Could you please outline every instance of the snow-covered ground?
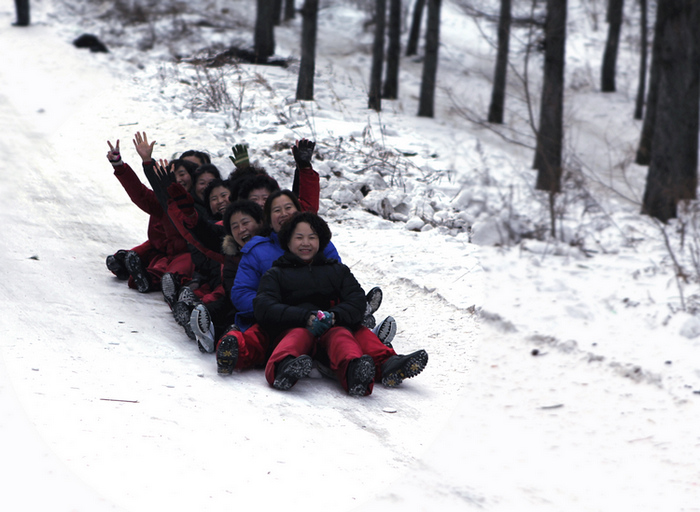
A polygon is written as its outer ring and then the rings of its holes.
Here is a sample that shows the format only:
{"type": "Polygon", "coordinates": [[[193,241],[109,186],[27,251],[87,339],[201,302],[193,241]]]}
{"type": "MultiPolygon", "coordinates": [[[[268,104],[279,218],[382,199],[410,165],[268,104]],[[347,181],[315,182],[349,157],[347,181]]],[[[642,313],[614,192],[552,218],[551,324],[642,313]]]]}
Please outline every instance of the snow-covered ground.
{"type": "MultiPolygon", "coordinates": [[[[295,68],[225,67],[225,78],[241,107],[191,112],[195,71],[190,64],[171,62],[169,53],[195,50],[228,34],[203,30],[141,52],[149,30],[164,33],[176,26],[175,19],[138,29],[92,19],[114,5],[42,0],[32,2],[34,24],[25,30],[11,27],[11,4],[0,8],[0,45],[6,49],[0,69],[1,173],[0,296],[7,308],[0,318],[0,505],[10,511],[59,510],[218,510],[236,508],[307,510],[700,510],[700,438],[696,429],[700,396],[693,280],[678,287],[659,226],[637,214],[645,170],[628,163],[640,127],[631,118],[636,66],[632,52],[623,52],[619,93],[603,96],[595,91],[602,30],[591,35],[582,21],[582,4],[571,5],[568,56],[567,118],[571,168],[580,161],[582,190],[569,188],[561,201],[563,242],[521,237],[546,225],[546,201],[532,191],[531,153],[456,115],[448,94],[469,92],[470,109],[485,111],[493,54],[474,27],[446,1],[437,119],[416,119],[420,62],[403,59],[401,99],[386,103],[381,117],[365,108],[370,33],[362,32],[363,15],[357,8],[333,1],[320,18],[317,102],[294,104],[295,68]],[[288,143],[303,136],[318,140],[317,168],[324,178],[323,208],[341,255],[365,286],[381,284],[386,296],[380,311],[398,318],[397,350],[427,349],[431,358],[424,373],[395,390],[377,386],[371,398],[350,399],[332,382],[309,378],[286,394],[269,388],[259,370],[218,377],[212,355],[201,354],[174,322],[160,294],[140,295],[112,278],[104,266],[105,255],[143,242],[147,218],[129,202],[104,157],[108,140],[121,139],[125,160],[138,163],[129,141],[138,129],[158,140],[157,156],[168,157],[189,148],[208,149],[219,167],[227,171],[230,144],[248,141],[252,154],[288,187],[291,171],[288,143]],[[97,32],[113,50],[110,54],[92,54],[69,45],[83,31],[97,32]],[[393,207],[392,221],[364,211],[384,201],[393,207]],[[515,225],[522,228],[514,239],[503,234],[515,225]],[[358,191],[365,184],[375,191],[363,199],[358,191]]],[[[248,39],[254,9],[242,10],[243,2],[200,2],[210,17],[226,3],[234,14],[220,17],[248,39]]],[[[277,30],[279,56],[295,54],[299,20],[277,30]]],[[[517,81],[513,80],[509,114],[515,127],[522,112],[517,81]]],[[[687,266],[686,251],[677,248],[676,223],[667,229],[678,258],[687,266]]]]}

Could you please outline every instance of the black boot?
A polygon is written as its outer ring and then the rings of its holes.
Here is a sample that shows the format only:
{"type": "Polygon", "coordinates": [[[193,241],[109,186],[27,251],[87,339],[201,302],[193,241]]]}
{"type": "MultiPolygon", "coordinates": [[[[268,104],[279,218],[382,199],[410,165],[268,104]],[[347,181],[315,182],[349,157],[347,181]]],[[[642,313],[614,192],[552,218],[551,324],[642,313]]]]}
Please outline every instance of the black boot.
{"type": "Polygon", "coordinates": [[[161,287],[164,298],[166,302],[172,310],[174,304],[177,300],[180,287],[180,279],[178,275],[171,273],[165,273],[161,279],[161,287]]]}
{"type": "Polygon", "coordinates": [[[366,396],[369,392],[369,387],[374,378],[376,369],[372,357],[366,354],[358,358],[356,358],[350,361],[347,368],[347,383],[349,396],[366,396]]]}
{"type": "Polygon", "coordinates": [[[132,251],[128,251],[125,257],[125,264],[126,268],[133,279],[137,289],[139,292],[144,293],[148,292],[150,288],[150,281],[147,273],[143,267],[142,261],[136,252],[132,251]]]}
{"type": "Polygon", "coordinates": [[[125,257],[128,251],[124,250],[118,250],[114,255],[109,255],[106,259],[106,266],[118,279],[123,280],[127,280],[130,275],[125,265],[125,257]]]}
{"type": "Polygon", "coordinates": [[[308,376],[312,367],[312,361],[310,356],[306,355],[302,355],[298,357],[288,356],[280,362],[277,365],[273,387],[280,390],[288,390],[301,378],[308,376]]]}
{"type": "Polygon", "coordinates": [[[232,331],[240,331],[234,324],[227,331],[227,333],[222,337],[216,350],[217,368],[218,373],[222,375],[231,375],[236,365],[239,353],[238,344],[238,340],[236,336],[232,334],[232,331]]]}
{"type": "Polygon", "coordinates": [[[196,340],[195,334],[192,330],[190,324],[191,313],[194,308],[194,305],[183,301],[178,301],[173,306],[172,312],[175,319],[178,324],[183,327],[188,337],[192,340],[196,340]]]}
{"type": "Polygon", "coordinates": [[[385,386],[392,387],[398,386],[405,379],[414,377],[423,371],[428,361],[428,353],[424,350],[420,350],[408,355],[395,355],[386,360],[382,367],[382,382],[385,386]]]}

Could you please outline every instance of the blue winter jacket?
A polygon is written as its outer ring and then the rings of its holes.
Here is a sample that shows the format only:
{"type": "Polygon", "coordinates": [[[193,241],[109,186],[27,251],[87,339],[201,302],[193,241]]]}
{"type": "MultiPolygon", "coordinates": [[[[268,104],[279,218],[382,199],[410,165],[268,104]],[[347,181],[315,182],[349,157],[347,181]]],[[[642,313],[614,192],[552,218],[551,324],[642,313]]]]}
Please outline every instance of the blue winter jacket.
{"type": "MultiPolygon", "coordinates": [[[[261,278],[273,265],[274,261],[284,254],[284,249],[280,246],[276,232],[267,237],[256,236],[246,243],[241,250],[242,255],[231,292],[231,300],[237,312],[235,319],[236,324],[243,332],[255,323],[253,301],[256,296],[261,278]]],[[[340,262],[340,258],[334,245],[330,242],[323,252],[326,259],[335,259],[340,262]]]]}

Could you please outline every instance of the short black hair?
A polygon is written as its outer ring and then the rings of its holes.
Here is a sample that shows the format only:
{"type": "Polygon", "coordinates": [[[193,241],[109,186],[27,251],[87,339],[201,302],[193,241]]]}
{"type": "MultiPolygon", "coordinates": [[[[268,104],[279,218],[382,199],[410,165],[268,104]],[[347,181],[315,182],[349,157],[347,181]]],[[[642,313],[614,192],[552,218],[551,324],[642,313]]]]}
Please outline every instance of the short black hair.
{"type": "Polygon", "coordinates": [[[184,152],[180,155],[179,159],[183,159],[187,157],[194,157],[198,159],[202,162],[202,165],[206,164],[210,164],[211,162],[210,156],[206,153],[201,151],[193,150],[189,150],[184,152]]]}
{"type": "Polygon", "coordinates": [[[173,172],[174,171],[181,167],[184,167],[191,177],[195,174],[194,173],[199,166],[195,163],[187,160],[177,159],[169,163],[172,165],[173,172]]]}
{"type": "Polygon", "coordinates": [[[193,180],[196,181],[201,175],[206,174],[212,174],[216,178],[221,180],[221,176],[220,172],[216,166],[212,164],[208,163],[209,164],[204,164],[199,166],[194,172],[193,176],[193,180]]]}
{"type": "Polygon", "coordinates": [[[296,195],[292,191],[287,189],[273,191],[266,201],[264,207],[264,215],[265,221],[267,225],[271,225],[271,206],[273,201],[282,195],[286,196],[291,199],[295,206],[298,211],[301,212],[302,208],[300,203],[296,195]]]}
{"type": "Polygon", "coordinates": [[[232,192],[237,199],[244,199],[245,197],[239,192],[242,185],[246,180],[254,178],[261,175],[267,177],[274,185],[275,189],[280,189],[279,185],[275,179],[271,176],[263,168],[253,165],[247,167],[242,169],[237,169],[230,173],[228,178],[232,192]]]}
{"type": "Polygon", "coordinates": [[[230,220],[233,214],[241,212],[250,216],[258,223],[263,224],[263,210],[257,203],[247,200],[238,200],[228,206],[223,215],[223,223],[225,230],[225,234],[227,235],[231,234],[230,224],[230,220]]]}
{"type": "Polygon", "coordinates": [[[294,214],[290,220],[283,224],[278,234],[278,239],[281,247],[288,251],[291,238],[294,231],[298,224],[304,222],[308,223],[313,231],[319,238],[319,253],[324,250],[332,238],[332,234],[326,221],[316,214],[311,212],[300,212],[294,214]]]}
{"type": "Polygon", "coordinates": [[[280,188],[276,180],[266,174],[257,174],[241,181],[238,191],[238,195],[240,199],[247,199],[251,192],[258,189],[263,188],[267,189],[271,194],[280,188]]]}

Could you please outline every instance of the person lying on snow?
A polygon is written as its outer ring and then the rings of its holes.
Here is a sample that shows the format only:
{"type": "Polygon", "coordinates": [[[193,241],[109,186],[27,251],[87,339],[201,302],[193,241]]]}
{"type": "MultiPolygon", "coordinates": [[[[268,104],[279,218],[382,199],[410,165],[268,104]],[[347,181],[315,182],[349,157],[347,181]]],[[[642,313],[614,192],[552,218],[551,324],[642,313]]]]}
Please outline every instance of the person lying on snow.
{"type": "MultiPolygon", "coordinates": [[[[255,316],[274,348],[266,364],[265,373],[268,383],[278,390],[288,390],[301,378],[308,376],[312,366],[312,356],[321,350],[342,387],[352,396],[365,396],[371,394],[376,371],[373,359],[363,348],[367,345],[358,341],[354,334],[360,330],[366,302],[364,292],[348,267],[334,259],[326,257],[323,251],[328,245],[332,235],[327,223],[317,215],[309,212],[295,213],[279,232],[279,242],[285,251],[262,278],[254,303],[255,316]]],[[[381,379],[386,386],[397,386],[402,380],[418,375],[426,366],[429,357],[423,349],[406,356],[392,355],[381,364],[381,379]]]]}

